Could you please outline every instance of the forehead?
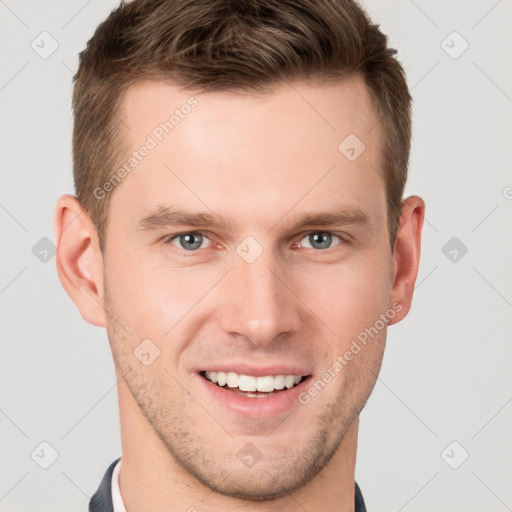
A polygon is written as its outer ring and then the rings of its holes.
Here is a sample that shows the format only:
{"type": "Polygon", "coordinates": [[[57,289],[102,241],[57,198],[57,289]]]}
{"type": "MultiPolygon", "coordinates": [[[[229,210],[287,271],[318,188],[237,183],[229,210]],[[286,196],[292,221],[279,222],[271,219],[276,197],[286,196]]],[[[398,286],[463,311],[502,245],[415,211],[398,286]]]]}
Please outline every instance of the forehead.
{"type": "Polygon", "coordinates": [[[280,85],[264,93],[195,92],[183,90],[167,82],[142,82],[130,87],[123,100],[120,116],[126,128],[126,159],[121,165],[131,162],[127,176],[114,192],[112,199],[112,211],[129,203],[134,216],[146,215],[152,209],[169,206],[205,211],[210,209],[228,218],[235,211],[240,222],[271,222],[292,208],[311,211],[324,205],[345,203],[380,215],[384,200],[384,184],[382,176],[380,128],[370,95],[361,77],[353,76],[335,84],[321,85],[300,82],[280,85]]]}
{"type": "Polygon", "coordinates": [[[339,82],[321,85],[302,82],[280,84],[261,92],[196,92],[179,88],[171,82],[153,81],[138,82],[127,90],[122,101],[121,116],[130,129],[129,143],[136,147],[137,137],[143,134],[152,134],[157,140],[173,132],[175,139],[180,133],[187,137],[193,130],[193,138],[188,137],[202,145],[212,132],[231,128],[232,134],[239,133],[238,139],[243,138],[244,145],[238,147],[244,156],[259,143],[265,144],[265,150],[272,149],[273,135],[279,134],[288,148],[293,148],[298,136],[313,140],[316,132],[328,142],[336,142],[348,129],[366,140],[377,123],[377,118],[371,97],[362,77],[353,74],[339,82]]]}

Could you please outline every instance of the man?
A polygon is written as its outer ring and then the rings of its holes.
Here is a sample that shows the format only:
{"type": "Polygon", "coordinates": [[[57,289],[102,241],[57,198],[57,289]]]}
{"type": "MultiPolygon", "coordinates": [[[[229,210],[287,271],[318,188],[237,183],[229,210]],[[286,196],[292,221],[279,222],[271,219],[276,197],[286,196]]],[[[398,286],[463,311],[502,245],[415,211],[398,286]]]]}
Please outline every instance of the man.
{"type": "Polygon", "coordinates": [[[81,57],[74,92],[74,172],[77,197],[66,195],[59,200],[56,213],[59,278],[87,322],[106,328],[116,368],[121,425],[122,457],[112,463],[90,503],[90,511],[146,511],[287,510],[364,511],[366,505],[354,479],[359,415],[373,388],[380,369],[388,326],[400,321],[409,311],[418,265],[425,203],[416,195],[403,200],[410,146],[410,97],[402,70],[384,36],[355,3],[345,0],[250,1],[206,0],[138,0],[119,6],[97,30],[81,57]]]}

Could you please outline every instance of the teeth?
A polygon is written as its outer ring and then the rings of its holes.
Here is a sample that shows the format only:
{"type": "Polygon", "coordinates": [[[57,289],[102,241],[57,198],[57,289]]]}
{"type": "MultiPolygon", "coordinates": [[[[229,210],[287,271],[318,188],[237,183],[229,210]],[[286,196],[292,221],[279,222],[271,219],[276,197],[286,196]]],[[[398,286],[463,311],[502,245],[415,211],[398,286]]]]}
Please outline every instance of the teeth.
{"type": "Polygon", "coordinates": [[[256,377],[243,375],[239,375],[239,382],[238,386],[241,391],[243,391],[252,392],[257,390],[257,381],[256,377]]]}
{"type": "Polygon", "coordinates": [[[239,376],[237,373],[233,372],[227,372],[226,377],[226,382],[228,387],[233,388],[238,387],[239,383],[239,376]]]}
{"type": "Polygon", "coordinates": [[[279,375],[274,377],[274,387],[276,390],[280,390],[284,389],[285,385],[285,376],[283,375],[279,375]]]}
{"type": "Polygon", "coordinates": [[[216,372],[205,372],[206,379],[222,387],[226,385],[230,388],[234,388],[238,387],[241,391],[248,392],[265,392],[269,393],[275,390],[281,390],[285,388],[289,389],[298,384],[302,380],[302,375],[287,375],[265,376],[259,377],[244,375],[240,375],[234,372],[225,372],[220,371],[216,372]]]}
{"type": "Polygon", "coordinates": [[[216,372],[217,374],[217,384],[222,387],[226,384],[226,373],[224,372],[216,372]]]}
{"type": "Polygon", "coordinates": [[[292,375],[287,375],[285,378],[285,385],[289,390],[292,386],[293,388],[295,377],[292,375]]]}
{"type": "Polygon", "coordinates": [[[274,391],[274,377],[270,376],[266,376],[262,377],[257,377],[256,381],[257,387],[257,391],[262,392],[270,392],[274,391]]]}

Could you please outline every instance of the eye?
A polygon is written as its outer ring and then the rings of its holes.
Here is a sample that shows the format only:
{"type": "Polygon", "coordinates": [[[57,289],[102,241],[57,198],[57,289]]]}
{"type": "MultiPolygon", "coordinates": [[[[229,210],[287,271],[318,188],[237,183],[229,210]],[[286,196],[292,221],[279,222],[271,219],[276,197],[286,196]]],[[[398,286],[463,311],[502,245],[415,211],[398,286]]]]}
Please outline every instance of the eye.
{"type": "Polygon", "coordinates": [[[193,251],[197,249],[208,247],[211,242],[207,237],[200,233],[194,232],[184,233],[175,235],[166,240],[166,243],[174,245],[179,248],[188,251],[193,251]],[[207,242],[209,245],[203,245],[203,242],[207,242]]]}
{"type": "Polygon", "coordinates": [[[333,239],[337,239],[339,241],[337,245],[343,241],[340,237],[336,235],[326,231],[316,231],[308,233],[300,242],[300,246],[304,246],[303,241],[306,240],[310,244],[308,248],[319,249],[329,249],[332,245],[333,239]]]}

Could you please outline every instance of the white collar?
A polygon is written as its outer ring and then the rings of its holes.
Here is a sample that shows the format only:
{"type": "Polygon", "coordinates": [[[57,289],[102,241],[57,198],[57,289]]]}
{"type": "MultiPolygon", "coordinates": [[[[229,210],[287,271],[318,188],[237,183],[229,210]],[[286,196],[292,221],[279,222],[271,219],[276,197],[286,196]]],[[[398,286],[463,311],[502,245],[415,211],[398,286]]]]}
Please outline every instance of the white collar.
{"type": "Polygon", "coordinates": [[[120,492],[119,481],[119,475],[121,464],[121,458],[116,465],[113,472],[111,485],[113,510],[115,512],[127,512],[120,492]]]}

